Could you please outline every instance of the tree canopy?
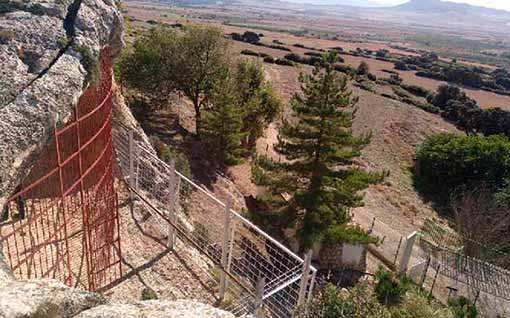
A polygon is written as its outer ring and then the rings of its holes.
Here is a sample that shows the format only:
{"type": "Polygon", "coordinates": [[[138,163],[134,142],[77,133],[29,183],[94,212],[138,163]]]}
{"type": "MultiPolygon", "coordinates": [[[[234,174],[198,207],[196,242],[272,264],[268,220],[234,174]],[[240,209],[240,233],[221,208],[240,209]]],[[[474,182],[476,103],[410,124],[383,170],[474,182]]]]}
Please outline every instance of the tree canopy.
{"type": "Polygon", "coordinates": [[[201,112],[213,89],[213,84],[228,66],[228,43],[223,37],[223,32],[219,28],[192,25],[184,27],[181,33],[164,26],[159,26],[151,30],[145,35],[136,40],[131,51],[124,55],[119,63],[121,71],[122,81],[128,86],[136,89],[161,104],[165,103],[173,91],[180,91],[192,101],[195,110],[196,130],[200,135],[201,125],[201,112]]]}
{"type": "Polygon", "coordinates": [[[349,219],[348,208],[362,205],[363,197],[359,192],[381,178],[381,175],[368,173],[354,166],[354,159],[361,155],[361,150],[370,142],[370,135],[354,136],[351,128],[355,113],[355,105],[358,99],[347,88],[347,78],[334,70],[335,54],[331,54],[326,57],[325,67],[316,66],[312,75],[301,75],[302,94],[296,94],[291,103],[293,118],[285,119],[279,131],[278,142],[275,146],[275,151],[284,158],[279,162],[266,157],[260,157],[254,171],[254,177],[258,183],[268,187],[269,193],[260,198],[269,208],[282,216],[283,227],[297,226],[302,248],[309,248],[313,243],[322,241],[335,228],[347,226],[349,219]]]}
{"type": "Polygon", "coordinates": [[[487,137],[479,136],[466,136],[450,134],[439,134],[428,137],[418,149],[416,156],[417,162],[417,176],[420,189],[440,203],[445,204],[450,200],[450,195],[459,188],[472,188],[483,183],[492,189],[497,190],[503,188],[510,177],[510,141],[506,136],[496,135],[487,137]]]}

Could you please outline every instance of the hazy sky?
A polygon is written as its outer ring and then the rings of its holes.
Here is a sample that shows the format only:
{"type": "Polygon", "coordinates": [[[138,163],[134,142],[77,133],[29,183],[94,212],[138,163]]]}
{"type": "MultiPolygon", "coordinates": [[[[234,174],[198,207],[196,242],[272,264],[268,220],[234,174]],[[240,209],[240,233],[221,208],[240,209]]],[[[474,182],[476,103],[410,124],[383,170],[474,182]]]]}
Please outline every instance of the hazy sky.
{"type": "MultiPolygon", "coordinates": [[[[447,0],[452,2],[467,3],[474,5],[493,8],[499,9],[510,10],[510,0],[447,0]]],[[[407,2],[409,0],[375,0],[373,1],[378,2],[384,5],[388,5],[399,4],[407,2]]]]}

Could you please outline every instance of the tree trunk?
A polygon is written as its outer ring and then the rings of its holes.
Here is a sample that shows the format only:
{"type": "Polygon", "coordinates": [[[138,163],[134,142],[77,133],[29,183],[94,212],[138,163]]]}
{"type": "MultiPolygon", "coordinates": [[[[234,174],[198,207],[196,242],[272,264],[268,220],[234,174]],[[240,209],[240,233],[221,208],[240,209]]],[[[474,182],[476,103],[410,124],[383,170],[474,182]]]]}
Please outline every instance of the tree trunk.
{"type": "Polygon", "coordinates": [[[198,102],[194,102],[195,116],[196,134],[197,139],[200,140],[200,134],[202,127],[202,121],[200,109],[198,102]]]}

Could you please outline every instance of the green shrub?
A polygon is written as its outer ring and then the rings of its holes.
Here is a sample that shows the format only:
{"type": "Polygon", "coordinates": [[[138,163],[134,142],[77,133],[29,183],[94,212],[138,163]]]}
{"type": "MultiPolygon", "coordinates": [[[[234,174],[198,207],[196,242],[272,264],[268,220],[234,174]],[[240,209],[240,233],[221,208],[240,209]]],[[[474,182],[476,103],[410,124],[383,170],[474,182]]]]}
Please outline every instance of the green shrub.
{"type": "Polygon", "coordinates": [[[403,89],[399,86],[393,86],[392,89],[395,94],[396,95],[402,98],[406,98],[411,99],[412,97],[407,91],[403,89]]]}
{"type": "Polygon", "coordinates": [[[313,65],[317,64],[321,65],[324,63],[322,58],[323,57],[319,55],[319,57],[315,56],[309,56],[311,57],[305,56],[301,56],[298,54],[294,53],[290,53],[284,56],[284,58],[288,60],[293,62],[302,64],[313,65]]]}
{"type": "Polygon", "coordinates": [[[247,49],[245,49],[241,51],[241,53],[242,55],[253,56],[265,58],[269,56],[268,54],[261,52],[257,52],[247,49]]]}
{"type": "Polygon", "coordinates": [[[376,91],[375,88],[374,84],[370,81],[366,80],[362,80],[362,81],[355,83],[354,85],[362,89],[367,91],[374,92],[376,91]]]}
{"type": "Polygon", "coordinates": [[[348,65],[344,64],[336,63],[338,64],[334,64],[334,68],[336,71],[344,73],[349,75],[353,75],[357,73],[356,69],[348,65]]]}
{"type": "Polygon", "coordinates": [[[510,178],[510,139],[504,136],[496,135],[487,137],[479,136],[466,136],[442,133],[428,137],[418,149],[416,155],[415,180],[419,190],[430,199],[442,204],[448,203],[450,193],[459,188],[471,188],[482,183],[495,190],[503,188],[506,184],[506,180],[510,178]]]}
{"type": "Polygon", "coordinates": [[[396,96],[390,94],[382,93],[381,96],[387,98],[395,100],[397,100],[396,96]]]}
{"type": "Polygon", "coordinates": [[[157,293],[151,288],[149,287],[145,287],[142,291],[141,295],[141,299],[142,301],[147,300],[153,300],[158,299],[157,293]]]}
{"type": "MultiPolygon", "coordinates": [[[[284,46],[280,45],[270,44],[272,45],[267,45],[268,48],[280,50],[285,51],[291,52],[289,51],[292,51],[288,48],[284,46]]],[[[265,44],[264,46],[266,46],[265,44]]]]}
{"type": "Polygon", "coordinates": [[[382,305],[366,283],[361,283],[348,290],[338,288],[330,284],[326,285],[324,289],[316,289],[316,295],[307,306],[307,310],[299,307],[294,317],[299,318],[452,318],[451,311],[443,306],[439,303],[429,299],[414,288],[411,288],[402,296],[400,304],[393,306],[388,306],[382,305]]]}
{"type": "Polygon", "coordinates": [[[401,70],[406,71],[409,69],[406,63],[405,63],[401,61],[397,61],[396,63],[395,61],[395,66],[393,67],[397,70],[401,70]]]}
{"type": "Polygon", "coordinates": [[[453,313],[455,318],[475,318],[479,315],[475,305],[468,299],[464,297],[460,297],[458,298],[450,298],[448,301],[448,305],[453,313]]]}
{"type": "Polygon", "coordinates": [[[379,239],[370,235],[359,226],[333,226],[326,232],[323,243],[330,244],[345,243],[353,245],[358,244],[366,245],[371,244],[377,244],[379,239]]]}
{"type": "Polygon", "coordinates": [[[309,56],[313,56],[321,58],[322,56],[322,54],[317,52],[305,52],[304,55],[309,56]]]}
{"type": "Polygon", "coordinates": [[[185,155],[182,153],[177,151],[162,141],[156,136],[152,136],[149,138],[151,144],[155,150],[159,158],[168,164],[173,159],[175,163],[176,170],[187,177],[191,177],[191,170],[189,162],[185,155]]]}
{"type": "Polygon", "coordinates": [[[343,291],[329,283],[313,300],[308,306],[307,311],[303,308],[299,308],[295,317],[300,318],[393,318],[389,310],[379,303],[370,291],[366,284],[361,284],[348,291],[343,291]]]}
{"type": "Polygon", "coordinates": [[[403,83],[399,86],[401,86],[401,88],[416,96],[421,97],[426,97],[433,94],[432,93],[432,92],[420,86],[415,85],[411,85],[403,84],[403,83]]]}
{"type": "Polygon", "coordinates": [[[263,61],[266,63],[274,64],[275,63],[275,59],[271,56],[268,56],[264,57],[263,61]]]}
{"type": "Polygon", "coordinates": [[[396,305],[401,302],[402,298],[410,287],[410,281],[404,276],[397,278],[393,273],[386,270],[380,265],[375,276],[376,283],[375,284],[374,291],[380,303],[386,305],[396,305]]]}
{"type": "Polygon", "coordinates": [[[419,102],[415,105],[418,107],[427,112],[435,114],[439,114],[441,110],[433,105],[428,103],[421,103],[419,102]]]}
{"type": "Polygon", "coordinates": [[[260,35],[254,32],[250,31],[246,31],[245,33],[244,31],[243,37],[244,41],[250,43],[255,43],[260,41],[260,35]]]}
{"type": "Polygon", "coordinates": [[[357,73],[360,75],[365,75],[369,73],[370,69],[368,63],[366,61],[362,61],[359,65],[357,69],[357,73]]]}
{"type": "Polygon", "coordinates": [[[295,64],[295,63],[289,60],[284,58],[282,59],[279,58],[274,60],[274,63],[278,65],[290,66],[294,66],[295,64]]]}

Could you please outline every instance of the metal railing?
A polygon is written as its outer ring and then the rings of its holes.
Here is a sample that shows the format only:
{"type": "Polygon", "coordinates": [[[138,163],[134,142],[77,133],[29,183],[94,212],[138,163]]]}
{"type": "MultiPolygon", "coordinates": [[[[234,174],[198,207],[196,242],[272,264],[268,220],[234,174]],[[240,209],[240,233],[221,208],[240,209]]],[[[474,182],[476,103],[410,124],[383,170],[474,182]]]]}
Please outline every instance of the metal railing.
{"type": "Polygon", "coordinates": [[[239,316],[261,311],[271,317],[291,317],[296,308],[305,304],[312,294],[316,270],[311,264],[311,255],[307,256],[305,261],[259,228],[232,208],[233,203],[228,193],[223,193],[226,199],[222,201],[207,189],[188,178],[175,169],[173,162],[166,163],[159,159],[152,149],[144,147],[135,131],[120,126],[114,134],[114,140],[119,166],[134,199],[138,199],[153,216],[159,218],[168,235],[167,243],[169,247],[173,247],[177,239],[195,248],[208,258],[210,264],[219,269],[218,292],[223,307],[239,316]]]}

